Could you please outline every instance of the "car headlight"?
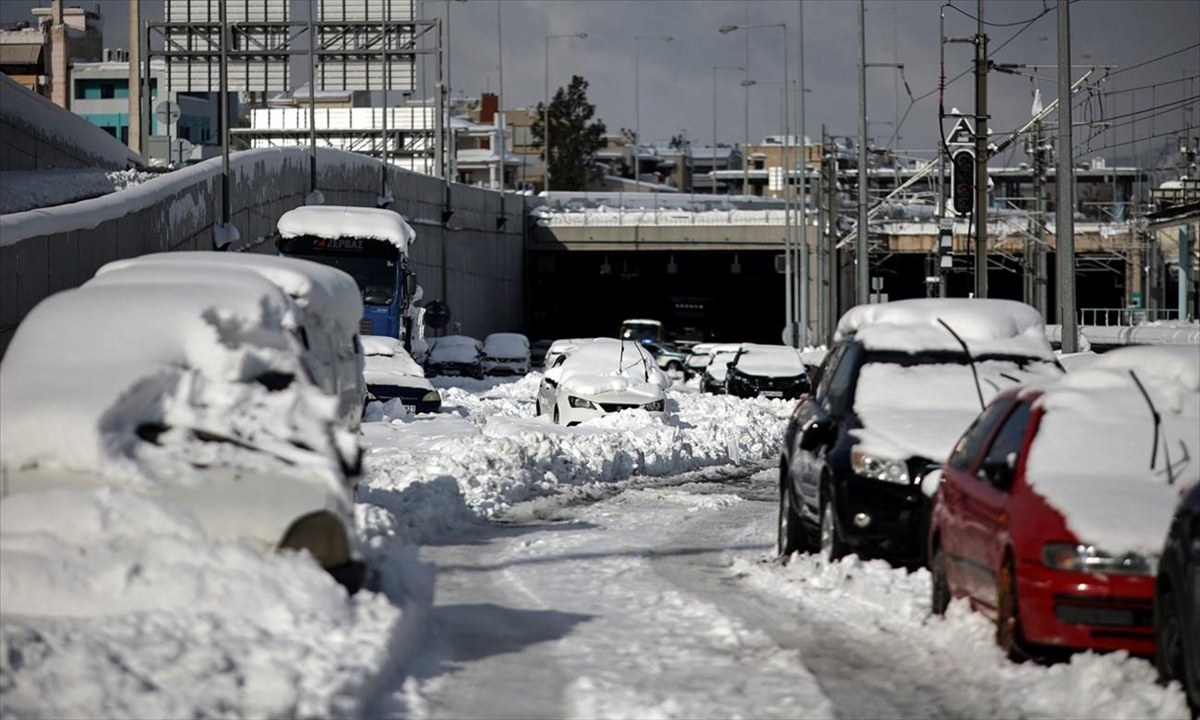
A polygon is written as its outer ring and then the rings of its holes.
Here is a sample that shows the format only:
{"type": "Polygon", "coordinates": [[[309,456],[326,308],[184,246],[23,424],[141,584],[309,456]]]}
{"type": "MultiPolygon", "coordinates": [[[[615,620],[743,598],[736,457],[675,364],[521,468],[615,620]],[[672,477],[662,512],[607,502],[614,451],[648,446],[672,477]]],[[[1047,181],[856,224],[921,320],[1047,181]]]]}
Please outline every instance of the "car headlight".
{"type": "Polygon", "coordinates": [[[1043,545],[1043,562],[1048,568],[1065,571],[1104,574],[1153,575],[1155,563],[1143,556],[1132,552],[1114,555],[1094,546],[1061,542],[1054,542],[1043,545]]]}
{"type": "Polygon", "coordinates": [[[436,390],[432,390],[427,392],[422,396],[421,401],[424,402],[440,402],[440,394],[436,390]]]}
{"type": "Polygon", "coordinates": [[[568,396],[568,403],[571,407],[587,409],[597,409],[593,402],[588,400],[574,396],[568,396]]]}
{"type": "Polygon", "coordinates": [[[906,463],[902,461],[875,456],[858,449],[854,449],[851,454],[852,467],[854,472],[861,476],[877,480],[899,484],[908,484],[910,480],[906,463]]]}
{"type": "Polygon", "coordinates": [[[643,407],[646,411],[657,412],[665,411],[665,399],[661,399],[645,404],[643,407]]]}

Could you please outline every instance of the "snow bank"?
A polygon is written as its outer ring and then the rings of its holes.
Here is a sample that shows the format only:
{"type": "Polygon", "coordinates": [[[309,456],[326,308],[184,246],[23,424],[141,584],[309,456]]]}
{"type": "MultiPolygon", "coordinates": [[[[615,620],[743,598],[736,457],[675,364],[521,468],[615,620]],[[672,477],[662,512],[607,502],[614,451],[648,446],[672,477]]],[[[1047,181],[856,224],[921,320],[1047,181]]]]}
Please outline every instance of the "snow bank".
{"type": "Polygon", "coordinates": [[[45,170],[0,172],[0,215],[20,212],[36,208],[44,208],[96,197],[131,187],[156,177],[156,174],[134,170],[111,171],[100,169],[51,169],[45,170]]]}
{"type": "Polygon", "coordinates": [[[617,413],[566,429],[534,416],[536,394],[542,375],[535,372],[515,382],[454,380],[454,387],[442,383],[442,413],[364,424],[365,478],[360,485],[360,502],[365,502],[364,532],[421,543],[459,525],[499,514],[517,502],[560,494],[571,488],[610,484],[638,476],[664,476],[720,465],[777,462],[786,422],[795,403],[764,399],[746,400],[685,392],[668,392],[668,413],[661,419],[642,412],[617,413]]]}
{"type": "Polygon", "coordinates": [[[0,500],[0,714],[6,717],[327,717],[359,714],[374,671],[385,663],[402,613],[378,594],[362,593],[352,598],[306,554],[265,555],[237,544],[208,542],[196,524],[172,509],[135,494],[111,489],[21,494],[0,500]]]}
{"type": "Polygon", "coordinates": [[[1046,667],[1009,662],[995,644],[995,625],[984,616],[970,610],[965,600],[954,600],[944,618],[930,615],[930,574],[923,569],[911,574],[878,560],[865,562],[853,555],[831,565],[811,555],[795,554],[786,566],[736,559],[728,572],[772,593],[795,601],[797,623],[819,618],[837,626],[837,633],[857,638],[861,651],[870,654],[874,663],[891,660],[898,673],[894,682],[908,682],[929,701],[933,697],[949,717],[1103,718],[1178,719],[1189,717],[1186,702],[1177,684],[1165,688],[1156,684],[1157,672],[1150,662],[1119,652],[1102,655],[1088,652],[1075,655],[1069,662],[1046,667]]]}

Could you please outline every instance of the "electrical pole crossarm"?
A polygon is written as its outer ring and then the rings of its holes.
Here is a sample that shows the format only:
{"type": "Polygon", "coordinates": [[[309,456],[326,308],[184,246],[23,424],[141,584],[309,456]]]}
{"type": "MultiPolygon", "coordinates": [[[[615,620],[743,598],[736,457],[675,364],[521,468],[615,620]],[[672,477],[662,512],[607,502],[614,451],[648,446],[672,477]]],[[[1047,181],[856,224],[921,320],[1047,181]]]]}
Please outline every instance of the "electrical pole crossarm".
{"type": "MultiPolygon", "coordinates": [[[[1057,109],[1059,102],[1057,98],[1046,106],[1027,123],[1013,132],[988,155],[992,158],[1004,151],[1021,136],[1029,131],[1037,123],[1043,120],[1057,109]]],[[[1086,73],[1071,86],[1071,95],[1076,94],[1082,87],[1085,82],[1093,73],[1094,69],[1086,73]]]]}

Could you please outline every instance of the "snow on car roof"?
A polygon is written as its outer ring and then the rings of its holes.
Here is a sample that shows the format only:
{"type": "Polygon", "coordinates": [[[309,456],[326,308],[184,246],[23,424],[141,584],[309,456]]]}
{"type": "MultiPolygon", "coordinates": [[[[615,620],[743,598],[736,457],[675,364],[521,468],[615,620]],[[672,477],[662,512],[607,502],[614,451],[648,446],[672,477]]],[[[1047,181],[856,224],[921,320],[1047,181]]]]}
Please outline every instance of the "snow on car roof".
{"type": "Polygon", "coordinates": [[[1158,554],[1181,488],[1200,481],[1200,354],[1195,347],[1168,347],[1128,347],[1106,353],[1085,367],[1066,374],[1058,383],[1042,386],[1038,403],[1045,411],[1028,455],[1026,480],[1064,515],[1068,526],[1080,539],[1111,553],[1133,552],[1158,554]],[[1157,449],[1151,409],[1129,372],[1133,370],[1148,392],[1162,421],[1157,449]],[[1168,454],[1174,485],[1167,479],[1168,454]],[[1155,470],[1149,467],[1155,453],[1155,470]]]}
{"type": "Polygon", "coordinates": [[[925,351],[961,351],[961,346],[939,321],[943,319],[965,342],[974,356],[996,354],[1051,359],[1053,354],[1041,315],[1032,307],[1018,301],[995,299],[966,299],[920,298],[877,304],[858,305],[846,312],[839,321],[834,340],[839,341],[851,336],[870,350],[889,350],[913,353],[925,351]]]}
{"type": "Polygon", "coordinates": [[[650,319],[633,318],[631,319],[622,320],[622,324],[642,324],[658,326],[662,325],[661,321],[650,319]]]}
{"type": "MultiPolygon", "coordinates": [[[[107,281],[52,295],[37,305],[19,326],[0,366],[0,465],[12,468],[46,464],[77,470],[100,471],[111,469],[105,459],[123,453],[140,423],[167,423],[168,397],[185,397],[193,403],[229,404],[233,411],[249,413],[250,408],[237,409],[234,394],[224,388],[247,381],[269,369],[301,376],[300,356],[293,335],[284,328],[291,304],[273,285],[245,283],[243,277],[231,277],[221,283],[209,277],[198,283],[130,284],[107,281]]],[[[288,425],[295,418],[277,417],[279,426],[288,425]]]]}
{"type": "Polygon", "coordinates": [[[530,346],[526,336],[518,333],[492,333],[485,337],[483,344],[485,354],[493,357],[506,358],[523,358],[529,354],[530,346]]]}
{"type": "Polygon", "coordinates": [[[402,342],[396,338],[385,336],[369,335],[365,335],[360,338],[363,349],[364,356],[393,356],[399,351],[404,351],[404,347],[402,342]]]}
{"type": "Polygon", "coordinates": [[[309,205],[295,208],[283,214],[276,225],[280,235],[285,238],[309,235],[326,238],[356,237],[384,240],[397,247],[403,253],[407,253],[409,244],[415,240],[416,233],[400,213],[388,209],[345,206],[309,205]]]}
{"type": "Polygon", "coordinates": [[[108,263],[97,271],[97,276],[135,266],[149,266],[156,267],[180,265],[191,268],[211,267],[220,269],[241,268],[257,273],[276,285],[309,313],[317,313],[317,322],[331,322],[353,334],[356,330],[363,313],[361,296],[357,284],[349,274],[336,268],[301,259],[255,253],[234,253],[210,251],[188,251],[156,253],[108,263]]]}
{"type": "Polygon", "coordinates": [[[789,346],[747,343],[742,346],[743,352],[738,356],[735,368],[747,374],[768,377],[789,377],[804,374],[805,368],[797,350],[789,346]]]}

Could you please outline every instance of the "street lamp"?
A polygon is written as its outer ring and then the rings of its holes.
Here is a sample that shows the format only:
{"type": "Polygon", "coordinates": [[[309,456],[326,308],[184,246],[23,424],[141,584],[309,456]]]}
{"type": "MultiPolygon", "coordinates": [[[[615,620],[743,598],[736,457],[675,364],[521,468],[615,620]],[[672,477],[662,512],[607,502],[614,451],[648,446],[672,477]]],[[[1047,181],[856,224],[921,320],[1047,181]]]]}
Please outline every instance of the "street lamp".
{"type": "MultiPolygon", "coordinates": [[[[712,67],[713,75],[713,111],[712,134],[713,140],[712,144],[713,150],[713,160],[712,171],[716,169],[717,129],[717,70],[729,70],[745,71],[743,66],[727,66],[717,65],[712,67]]],[[[712,188],[715,192],[716,185],[714,180],[712,188]]]]}
{"type": "Polygon", "coordinates": [[[640,42],[644,40],[651,40],[669,42],[673,40],[673,36],[636,36],[635,41],[635,135],[634,158],[634,180],[635,188],[640,187],[640,146],[641,142],[640,127],[640,42]]]}
{"type": "MultiPolygon", "coordinates": [[[[785,330],[788,344],[795,348],[798,344],[797,328],[794,321],[793,304],[793,281],[794,270],[792,266],[791,209],[790,197],[785,187],[784,198],[785,242],[785,330]]],[[[783,81],[785,89],[789,87],[788,33],[786,23],[764,23],[762,24],[727,25],[719,29],[720,34],[728,34],[735,31],[762,28],[778,28],[782,30],[783,38],[783,55],[784,77],[783,81]]],[[[783,162],[786,178],[790,157],[790,105],[788,93],[784,92],[784,141],[783,162]]]]}
{"type": "Polygon", "coordinates": [[[550,134],[549,111],[550,104],[549,85],[549,48],[551,39],[562,38],[571,38],[584,39],[588,37],[587,33],[581,32],[572,34],[555,34],[545,36],[545,51],[544,55],[545,65],[544,77],[545,81],[544,130],[543,134],[544,174],[544,190],[548,196],[550,189],[550,134]]]}

